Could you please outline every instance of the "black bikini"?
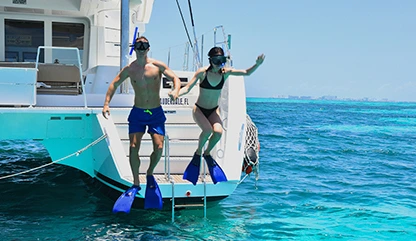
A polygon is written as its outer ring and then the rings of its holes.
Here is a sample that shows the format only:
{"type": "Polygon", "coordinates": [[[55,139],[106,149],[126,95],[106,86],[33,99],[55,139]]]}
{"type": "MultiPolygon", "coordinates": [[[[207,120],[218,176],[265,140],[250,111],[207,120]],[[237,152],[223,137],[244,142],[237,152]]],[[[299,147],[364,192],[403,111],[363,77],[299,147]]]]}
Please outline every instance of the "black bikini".
{"type": "MultiPolygon", "coordinates": [[[[212,86],[209,82],[207,78],[207,73],[208,75],[207,71],[204,79],[200,84],[200,87],[206,89],[214,89],[218,90],[222,89],[225,81],[224,79],[224,75],[222,75],[222,77],[221,82],[216,85],[217,86],[212,86]]],[[[208,69],[207,70],[208,72],[208,69]]]]}
{"type": "MultiPolygon", "coordinates": [[[[200,88],[209,89],[213,89],[218,90],[222,89],[225,81],[224,76],[223,74],[220,82],[216,86],[212,86],[209,82],[207,78],[207,71],[211,68],[208,68],[204,79],[200,84],[200,88]]],[[[208,118],[218,107],[219,106],[213,107],[215,108],[208,109],[201,107],[197,104],[195,104],[201,111],[204,115],[204,116],[208,118]]]]}

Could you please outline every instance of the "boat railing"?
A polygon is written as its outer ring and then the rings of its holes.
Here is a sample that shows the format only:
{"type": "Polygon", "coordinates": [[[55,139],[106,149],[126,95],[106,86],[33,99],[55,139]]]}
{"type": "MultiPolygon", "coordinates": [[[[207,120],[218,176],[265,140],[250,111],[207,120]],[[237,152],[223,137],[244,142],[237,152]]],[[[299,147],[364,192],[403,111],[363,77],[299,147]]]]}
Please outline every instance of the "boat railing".
{"type": "Polygon", "coordinates": [[[195,47],[195,42],[191,43],[189,41],[178,45],[171,46],[165,49],[153,50],[150,51],[150,56],[157,59],[166,60],[167,65],[172,69],[186,71],[196,71],[198,68],[198,66],[204,66],[204,58],[208,55],[206,55],[210,48],[216,46],[222,47],[227,57],[227,66],[230,67],[232,66],[231,52],[230,53],[231,45],[231,35],[226,33],[224,27],[221,25],[217,26],[203,34],[195,40],[201,43],[200,45],[200,49],[196,50],[195,47]],[[197,57],[195,53],[196,51],[201,56],[197,57]],[[204,41],[208,39],[212,39],[212,41],[204,41]],[[207,49],[205,49],[205,45],[208,43],[207,49]],[[194,53],[190,53],[192,50],[194,53]]]}
{"type": "Polygon", "coordinates": [[[81,82],[81,92],[83,96],[84,103],[84,107],[87,108],[87,101],[85,87],[83,79],[82,68],[80,53],[78,48],[72,47],[66,47],[46,46],[39,46],[37,50],[36,62],[35,63],[35,68],[39,70],[40,69],[40,65],[39,61],[40,61],[41,50],[43,49],[44,51],[49,49],[52,50],[74,51],[76,54],[75,66],[71,65],[61,65],[58,63],[51,63],[50,66],[44,66],[46,67],[55,69],[60,67],[69,68],[77,67],[79,76],[73,76],[75,81],[77,82],[75,86],[76,87],[76,91],[78,91],[78,83],[81,82]]]}

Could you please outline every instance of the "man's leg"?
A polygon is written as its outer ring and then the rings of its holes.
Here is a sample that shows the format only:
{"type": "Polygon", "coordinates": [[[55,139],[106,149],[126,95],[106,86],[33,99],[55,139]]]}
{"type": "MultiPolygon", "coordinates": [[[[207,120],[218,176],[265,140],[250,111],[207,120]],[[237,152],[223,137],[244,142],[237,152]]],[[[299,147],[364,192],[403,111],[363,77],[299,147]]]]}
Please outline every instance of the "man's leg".
{"type": "Polygon", "coordinates": [[[150,162],[149,167],[147,171],[147,175],[153,175],[154,170],[159,161],[161,157],[163,152],[164,136],[159,134],[153,133],[151,133],[152,140],[153,146],[153,151],[150,157],[150,162]]]}
{"type": "Polygon", "coordinates": [[[162,155],[164,139],[164,122],[161,126],[160,124],[159,127],[154,129],[149,127],[152,131],[156,129],[158,130],[160,134],[149,132],[152,138],[153,146],[153,151],[150,157],[150,162],[149,167],[147,171],[146,182],[146,187],[144,207],[146,209],[163,209],[163,201],[162,194],[156,181],[156,178],[153,176],[154,170],[160,159],[162,155]]]}
{"type": "Polygon", "coordinates": [[[140,147],[141,141],[144,134],[145,133],[139,132],[135,133],[129,134],[130,144],[129,153],[129,157],[130,165],[133,175],[133,183],[134,185],[138,185],[140,184],[139,177],[139,170],[141,162],[138,154],[140,147]]]}
{"type": "Polygon", "coordinates": [[[207,147],[205,151],[204,150],[204,155],[210,155],[210,153],[220,139],[222,135],[223,131],[221,118],[220,118],[218,109],[210,115],[208,119],[210,123],[212,126],[212,135],[209,139],[209,142],[207,147]]]}

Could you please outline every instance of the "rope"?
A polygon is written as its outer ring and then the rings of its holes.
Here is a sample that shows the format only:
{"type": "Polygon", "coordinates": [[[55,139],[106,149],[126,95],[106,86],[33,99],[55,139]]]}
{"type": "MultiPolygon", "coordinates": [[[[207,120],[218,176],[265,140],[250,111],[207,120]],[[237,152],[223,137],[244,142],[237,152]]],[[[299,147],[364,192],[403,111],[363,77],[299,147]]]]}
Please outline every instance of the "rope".
{"type": "MultiPolygon", "coordinates": [[[[177,2],[178,9],[180,13],[181,17],[186,33],[191,47],[193,48],[192,42],[190,37],[189,34],[184,18],[182,12],[181,8],[178,2],[178,0],[176,0],[176,4],[177,2]]],[[[193,23],[193,20],[192,21],[193,23]]]]}
{"type": "Polygon", "coordinates": [[[60,162],[73,156],[78,156],[83,152],[92,146],[96,145],[98,143],[107,137],[107,134],[104,134],[96,140],[92,142],[83,148],[75,152],[64,157],[49,163],[33,168],[28,170],[13,174],[8,175],[1,177],[0,176],[0,180],[9,178],[23,174],[40,169],[56,163],[60,162]]]}
{"type": "Polygon", "coordinates": [[[191,2],[192,1],[188,0],[188,4],[189,8],[191,21],[193,30],[194,40],[195,40],[194,47],[195,45],[194,52],[195,57],[196,55],[197,68],[200,68],[201,66],[201,62],[199,54],[199,50],[198,46],[196,33],[195,30],[195,26],[193,16],[191,4],[191,2]]]}
{"type": "Polygon", "coordinates": [[[197,37],[196,36],[194,21],[193,16],[191,4],[190,0],[188,0],[188,4],[190,13],[191,22],[193,29],[194,41],[195,41],[193,46],[192,43],[192,42],[183,16],[181,8],[179,4],[178,0],[176,0],[177,6],[180,13],[183,24],[191,47],[192,48],[194,53],[194,57],[196,61],[196,67],[199,68],[201,67],[201,62],[198,49],[197,37]]]}
{"type": "Polygon", "coordinates": [[[190,0],[188,0],[189,12],[190,10],[191,23],[193,27],[195,26],[194,23],[192,9],[190,0]]]}

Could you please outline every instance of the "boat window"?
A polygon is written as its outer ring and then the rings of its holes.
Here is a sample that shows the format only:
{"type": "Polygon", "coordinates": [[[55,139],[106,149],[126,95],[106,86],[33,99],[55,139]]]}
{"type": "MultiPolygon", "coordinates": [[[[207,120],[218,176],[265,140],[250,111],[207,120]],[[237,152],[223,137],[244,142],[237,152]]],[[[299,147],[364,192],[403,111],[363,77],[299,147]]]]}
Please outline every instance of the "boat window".
{"type": "MultiPolygon", "coordinates": [[[[5,61],[12,62],[36,62],[37,47],[44,45],[44,23],[40,21],[14,20],[5,19],[5,61]]],[[[43,51],[40,56],[40,61],[44,62],[43,51]]]]}
{"type": "MultiPolygon", "coordinates": [[[[52,22],[52,46],[63,47],[74,47],[78,48],[80,52],[81,61],[82,63],[82,59],[84,47],[84,24],[78,23],[72,23],[52,22]]],[[[77,52],[73,51],[54,49],[52,52],[52,59],[54,63],[69,64],[78,64],[77,52]]]]}

